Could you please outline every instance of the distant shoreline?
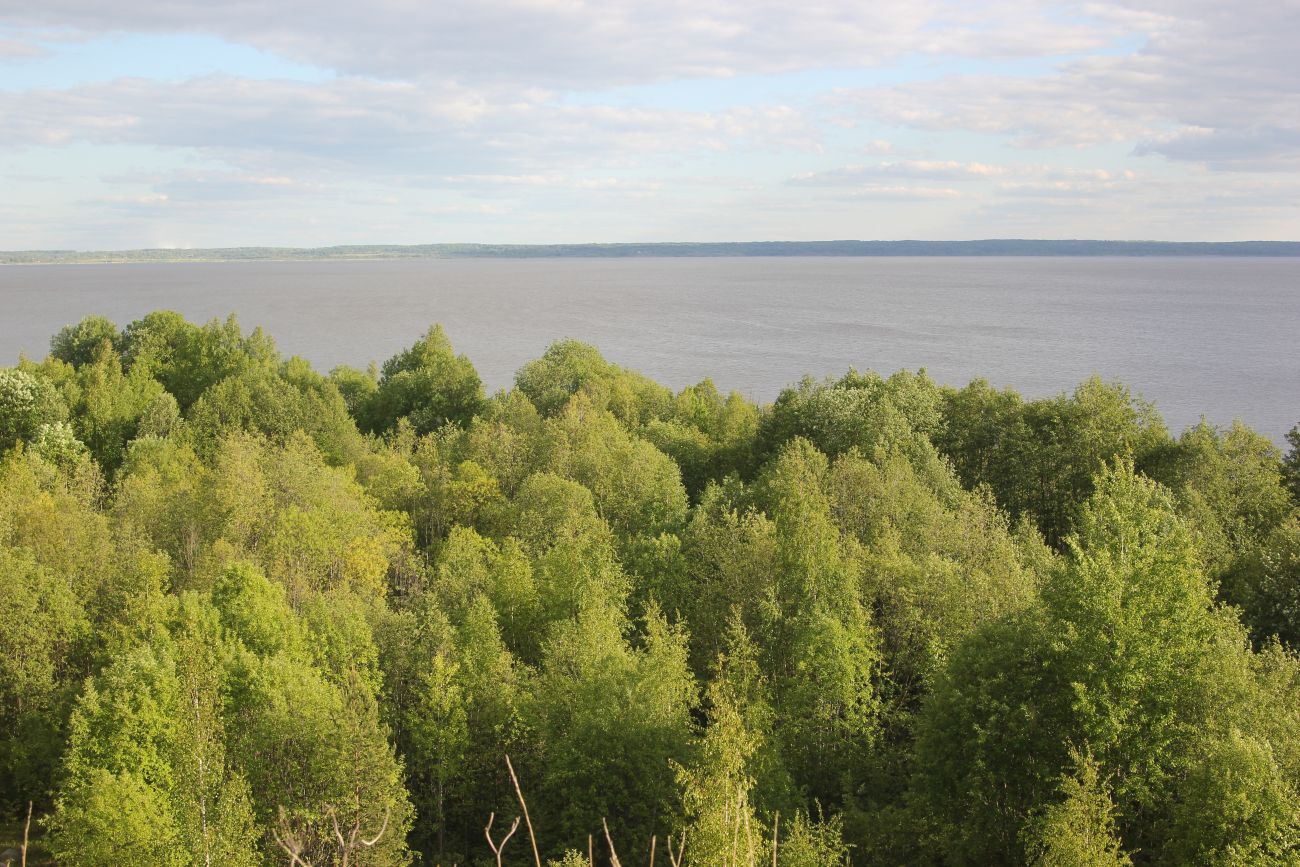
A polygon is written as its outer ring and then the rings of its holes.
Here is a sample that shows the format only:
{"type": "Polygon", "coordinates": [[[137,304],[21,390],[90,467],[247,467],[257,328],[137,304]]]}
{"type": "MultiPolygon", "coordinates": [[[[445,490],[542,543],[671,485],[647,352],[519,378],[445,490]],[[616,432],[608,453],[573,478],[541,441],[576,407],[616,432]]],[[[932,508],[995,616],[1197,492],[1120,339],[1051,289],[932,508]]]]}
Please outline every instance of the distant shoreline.
{"type": "Polygon", "coordinates": [[[76,251],[70,250],[0,251],[0,264],[125,264],[159,262],[196,262],[374,260],[434,258],[446,259],[617,258],[780,257],[924,257],[995,256],[1024,257],[1067,256],[1093,257],[1104,256],[1141,257],[1171,256],[1260,257],[1300,257],[1300,241],[1185,242],[991,239],[967,241],[862,241],[645,243],[522,245],[458,244],[399,245],[349,245],[315,248],[254,247],[190,249],[148,249],[113,251],[76,251]]]}

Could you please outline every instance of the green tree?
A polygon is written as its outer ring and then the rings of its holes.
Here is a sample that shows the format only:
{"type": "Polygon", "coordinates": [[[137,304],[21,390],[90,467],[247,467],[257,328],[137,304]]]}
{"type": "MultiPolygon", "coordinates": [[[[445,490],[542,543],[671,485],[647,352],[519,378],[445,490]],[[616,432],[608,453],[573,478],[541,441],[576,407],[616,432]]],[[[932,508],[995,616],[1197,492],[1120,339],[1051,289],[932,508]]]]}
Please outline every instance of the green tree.
{"type": "Polygon", "coordinates": [[[1243,865],[1263,864],[1300,865],[1300,797],[1293,783],[1283,776],[1269,744],[1233,728],[1223,735],[1204,740],[1204,758],[1190,767],[1163,856],[1168,864],[1243,865]]]}
{"type": "Polygon", "coordinates": [[[57,424],[66,420],[68,410],[58,392],[50,382],[43,377],[14,368],[0,368],[0,454],[8,450],[19,442],[33,440],[44,426],[57,424]]]}
{"type": "Polygon", "coordinates": [[[550,416],[559,412],[574,394],[582,393],[594,407],[608,411],[630,429],[667,414],[673,396],[668,389],[639,374],[622,368],[605,360],[595,347],[573,340],[562,340],[551,344],[542,357],[526,364],[516,373],[516,386],[536,407],[543,415],[550,416]]]}
{"type": "Polygon", "coordinates": [[[1296,503],[1300,503],[1300,423],[1291,429],[1286,435],[1286,440],[1290,447],[1283,461],[1283,478],[1296,503]]]}
{"type": "Polygon", "coordinates": [[[1300,648],[1300,517],[1279,526],[1256,550],[1248,562],[1234,578],[1232,589],[1233,600],[1242,607],[1244,621],[1249,625],[1257,640],[1262,642],[1276,637],[1293,649],[1300,648]]]}
{"type": "Polygon", "coordinates": [[[572,399],[551,423],[562,442],[551,459],[559,471],[581,483],[591,491],[598,512],[620,536],[654,535],[677,528],[684,522],[688,499],[681,483],[680,470],[672,460],[649,443],[626,432],[611,414],[595,409],[584,395],[572,399]]]}
{"type": "MultiPolygon", "coordinates": [[[[330,682],[310,665],[279,654],[257,662],[246,693],[233,711],[231,730],[237,732],[232,754],[248,781],[259,827],[294,837],[301,845],[304,859],[320,863],[339,854],[334,825],[346,830],[356,828],[367,838],[384,831],[375,847],[366,851],[364,864],[399,865],[410,861],[406,841],[411,809],[398,762],[379,721],[377,704],[362,679],[353,676],[341,687],[330,682]]],[[[267,838],[262,845],[269,850],[275,844],[267,838]]]]}
{"type": "Polygon", "coordinates": [[[1101,773],[1112,779],[1118,832],[1126,850],[1148,852],[1163,851],[1171,835],[1171,814],[1186,795],[1186,772],[1203,752],[1202,737],[1224,737],[1232,725],[1246,724],[1239,696],[1258,693],[1241,632],[1231,613],[1216,607],[1188,529],[1176,515],[1169,494],[1122,462],[1098,476],[1097,489],[1080,514],[1077,535],[1067,540],[1071,556],[1043,587],[1044,607],[1011,614],[976,632],[959,646],[918,723],[916,792],[930,817],[940,823],[937,834],[944,857],[954,863],[1012,863],[1020,857],[1017,837],[1070,768],[1067,744],[1086,744],[1101,773]]]}
{"type": "Polygon", "coordinates": [[[63,783],[53,818],[56,854],[70,863],[97,865],[121,864],[123,859],[143,858],[154,864],[258,864],[246,783],[224,760],[219,671],[199,640],[182,640],[177,646],[164,639],[161,651],[143,644],[123,655],[87,688],[74,715],[63,783]]]}
{"type": "Polygon", "coordinates": [[[548,829],[555,852],[579,845],[607,819],[615,839],[640,848],[680,810],[671,762],[688,763],[692,744],[690,712],[695,703],[695,682],[687,667],[685,636],[671,629],[653,611],[647,623],[643,650],[629,647],[622,634],[621,617],[608,607],[590,606],[581,611],[575,619],[556,622],[544,645],[542,663],[524,705],[524,721],[535,740],[536,759],[531,774],[523,767],[525,785],[538,805],[535,825],[548,829]]]}
{"type": "Polygon", "coordinates": [[[677,767],[677,778],[682,790],[682,803],[686,818],[685,837],[690,843],[688,863],[701,865],[722,864],[754,864],[758,855],[768,848],[764,831],[751,803],[755,782],[747,767],[760,744],[760,737],[748,729],[739,701],[723,669],[706,691],[709,719],[695,761],[690,767],[677,767]]]}
{"type": "Polygon", "coordinates": [[[785,389],[761,421],[758,435],[761,451],[771,456],[794,437],[804,437],[826,455],[833,457],[855,447],[869,455],[876,446],[910,441],[914,433],[929,437],[941,427],[941,392],[923,370],[917,373],[902,371],[886,379],[873,372],[863,374],[850,370],[841,380],[820,382],[807,377],[796,387],[785,389]]]}
{"type": "Polygon", "coordinates": [[[92,627],[80,602],[64,574],[47,572],[37,562],[29,549],[0,546],[0,617],[6,625],[0,632],[0,771],[7,781],[0,807],[7,814],[29,800],[44,802],[61,751],[69,707],[77,689],[77,657],[92,627]]]}
{"type": "Polygon", "coordinates": [[[79,400],[74,408],[73,426],[79,438],[103,467],[110,472],[116,470],[124,458],[127,445],[139,432],[142,418],[159,403],[165,403],[163,386],[142,370],[123,371],[119,355],[104,347],[99,355],[81,364],[77,372],[79,400]]]}
{"type": "Polygon", "coordinates": [[[1049,543],[1058,547],[1073,529],[1076,512],[1092,493],[1092,478],[1105,463],[1121,456],[1141,462],[1167,445],[1169,436],[1160,417],[1149,403],[1133,398],[1126,387],[1117,383],[1107,384],[1095,376],[1081,383],[1073,393],[1024,403],[1012,392],[993,392],[983,380],[949,396],[944,407],[947,417],[936,442],[952,461],[967,487],[986,483],[1013,518],[1033,517],[1049,543]]]}
{"type": "Polygon", "coordinates": [[[117,325],[103,316],[93,315],[84,318],[75,325],[64,326],[51,340],[51,354],[54,358],[77,367],[95,362],[105,345],[113,353],[117,352],[122,338],[117,325]]]}
{"type": "Polygon", "coordinates": [[[1283,484],[1280,469],[1280,453],[1270,440],[1238,422],[1222,432],[1203,422],[1187,430],[1173,446],[1143,468],[1152,477],[1169,487],[1179,499],[1179,511],[1198,529],[1201,551],[1213,578],[1221,582],[1227,600],[1240,605],[1243,591],[1238,585],[1238,575],[1257,554],[1264,541],[1296,510],[1283,484]]]}
{"type": "Polygon", "coordinates": [[[128,325],[122,337],[122,356],[129,369],[155,378],[174,396],[182,410],[187,410],[210,385],[251,369],[273,371],[281,362],[273,342],[260,328],[245,336],[233,314],[223,322],[215,319],[201,326],[195,326],[173,311],[156,311],[128,325]]]}
{"type": "Polygon", "coordinates": [[[1076,770],[1062,778],[1059,787],[1059,800],[1048,805],[1025,829],[1027,861],[1036,867],[1128,867],[1133,861],[1123,850],[1117,836],[1114,804],[1108,787],[1101,778],[1099,766],[1089,755],[1076,753],[1072,755],[1076,770]]]}
{"type": "Polygon", "coordinates": [[[401,418],[407,418],[417,433],[429,433],[448,423],[464,425],[483,409],[484,397],[482,384],[471,362],[463,355],[456,355],[441,325],[435,325],[417,342],[384,363],[375,393],[365,402],[361,421],[366,429],[377,432],[391,430],[401,418]]]}

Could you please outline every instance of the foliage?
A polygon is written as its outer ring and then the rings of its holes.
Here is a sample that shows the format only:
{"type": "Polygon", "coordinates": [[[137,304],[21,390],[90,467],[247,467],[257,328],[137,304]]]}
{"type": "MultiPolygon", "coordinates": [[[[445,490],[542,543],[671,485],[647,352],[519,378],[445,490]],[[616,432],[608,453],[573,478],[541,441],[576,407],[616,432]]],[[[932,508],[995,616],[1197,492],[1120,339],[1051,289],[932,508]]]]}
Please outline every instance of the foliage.
{"type": "Polygon", "coordinates": [[[0,372],[0,452],[6,451],[18,443],[31,440],[46,426],[63,422],[67,416],[67,409],[54,386],[44,377],[16,368],[2,368],[0,372]]]}
{"type": "MultiPolygon", "coordinates": [[[[456,356],[450,342],[440,325],[435,325],[416,343],[385,362],[375,390],[364,399],[359,415],[367,429],[373,431],[391,430],[401,418],[406,418],[417,433],[429,433],[449,422],[466,424],[482,409],[483,391],[479,376],[465,355],[456,356]]],[[[354,385],[354,401],[359,393],[354,385]]]]}
{"type": "Polygon", "coordinates": [[[380,367],[319,372],[231,318],[199,325],[160,310],[123,327],[93,316],[57,334],[49,357],[0,370],[0,807],[10,823],[30,801],[59,863],[185,865],[495,863],[482,829],[529,811],[503,860],[529,864],[534,833],[543,864],[586,864],[589,839],[603,864],[605,824],[624,864],[669,853],[691,865],[980,864],[1300,864],[1300,516],[1296,432],[1287,455],[1247,427],[1200,424],[1172,439],[1155,411],[1118,384],[1090,378],[1070,394],[1028,401],[979,380],[960,390],[937,386],[923,371],[799,381],[766,407],[704,381],[674,392],[574,341],[560,341],[518,371],[515,388],[487,398],[475,369],[437,325],[380,367]]]}

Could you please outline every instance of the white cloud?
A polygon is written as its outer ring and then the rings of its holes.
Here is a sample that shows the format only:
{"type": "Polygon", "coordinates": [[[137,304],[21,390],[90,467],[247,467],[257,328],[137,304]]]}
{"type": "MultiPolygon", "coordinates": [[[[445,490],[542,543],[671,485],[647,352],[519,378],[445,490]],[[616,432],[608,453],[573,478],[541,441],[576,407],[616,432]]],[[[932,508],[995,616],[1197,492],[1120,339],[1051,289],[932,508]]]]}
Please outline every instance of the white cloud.
{"type": "Polygon", "coordinates": [[[923,160],[907,160],[903,161],[886,161],[871,165],[852,165],[830,170],[798,174],[791,178],[789,183],[800,186],[821,186],[836,187],[861,185],[874,179],[887,178],[910,178],[958,181],[996,177],[1008,173],[1008,167],[974,162],[923,160]]]}
{"type": "Polygon", "coordinates": [[[1293,59],[1300,9],[1294,0],[1133,0],[981,0],[806,0],[528,0],[200,2],[196,0],[0,0],[0,63],[36,81],[42,66],[72,57],[56,80],[81,80],[75,87],[0,88],[0,176],[12,178],[21,203],[0,212],[0,229],[16,238],[50,237],[52,247],[89,237],[261,242],[268,235],[294,242],[415,238],[463,221],[518,232],[510,240],[603,238],[688,237],[700,225],[739,237],[952,236],[1009,233],[1112,236],[1157,211],[1177,230],[1280,237],[1300,230],[1300,66],[1293,59]],[[299,80],[263,80],[241,67],[184,81],[120,77],[110,67],[86,72],[67,45],[82,40],[90,57],[110,58],[117,33],[202,34],[267,51],[323,71],[299,80]],[[894,84],[832,90],[841,77],[894,84]]]}
{"type": "Polygon", "coordinates": [[[1126,54],[1090,56],[1064,63],[1049,75],[955,75],[889,87],[840,93],[839,102],[855,103],[870,115],[891,124],[935,131],[961,130],[996,135],[1021,148],[1086,147],[1115,142],[1134,143],[1137,154],[1161,154],[1171,159],[1198,162],[1224,169],[1266,169],[1295,165],[1300,157],[1300,63],[1294,62],[1295,38],[1300,31],[1300,7],[1292,2],[1221,3],[1204,0],[1149,0],[1141,4],[1094,3],[1084,7],[1089,14],[1146,40],[1140,49],[1126,54]]]}
{"type": "Polygon", "coordinates": [[[1033,0],[997,0],[974,6],[952,0],[811,0],[799,3],[777,0],[461,0],[415,3],[404,0],[372,0],[366,3],[324,3],[311,0],[208,2],[201,0],[44,0],[0,10],[0,24],[16,27],[61,27],[92,32],[134,31],[204,33],[256,46],[291,59],[353,74],[411,79],[525,83],[549,87],[586,88],[694,77],[779,72],[811,68],[881,66],[913,53],[1001,57],[1054,55],[1098,47],[1109,33],[1108,28],[1061,12],[1055,4],[1033,0]]]}
{"type": "Polygon", "coordinates": [[[817,131],[803,114],[785,106],[746,107],[714,112],[558,104],[538,97],[492,101],[485,94],[458,87],[344,78],[318,83],[254,80],[212,75],[177,84],[130,79],[53,91],[0,92],[0,138],[10,146],[47,146],[78,142],[144,145],[194,149],[270,176],[286,175],[286,167],[302,167],[304,159],[316,168],[414,176],[496,172],[509,167],[616,164],[666,153],[715,152],[751,148],[817,148],[817,131]]]}

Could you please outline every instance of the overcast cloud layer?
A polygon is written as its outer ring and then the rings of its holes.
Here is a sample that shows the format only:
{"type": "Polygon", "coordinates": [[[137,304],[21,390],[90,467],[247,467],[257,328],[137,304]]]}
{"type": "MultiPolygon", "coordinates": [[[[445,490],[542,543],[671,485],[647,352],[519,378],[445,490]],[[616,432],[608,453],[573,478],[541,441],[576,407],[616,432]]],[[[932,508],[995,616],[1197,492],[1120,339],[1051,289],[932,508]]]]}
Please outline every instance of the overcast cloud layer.
{"type": "Polygon", "coordinates": [[[975,4],[922,0],[863,2],[484,0],[473,2],[192,2],[188,0],[0,0],[0,249],[363,243],[1026,237],[1202,239],[1300,239],[1300,2],[1164,0],[1127,4],[1004,0],[975,4]]]}

